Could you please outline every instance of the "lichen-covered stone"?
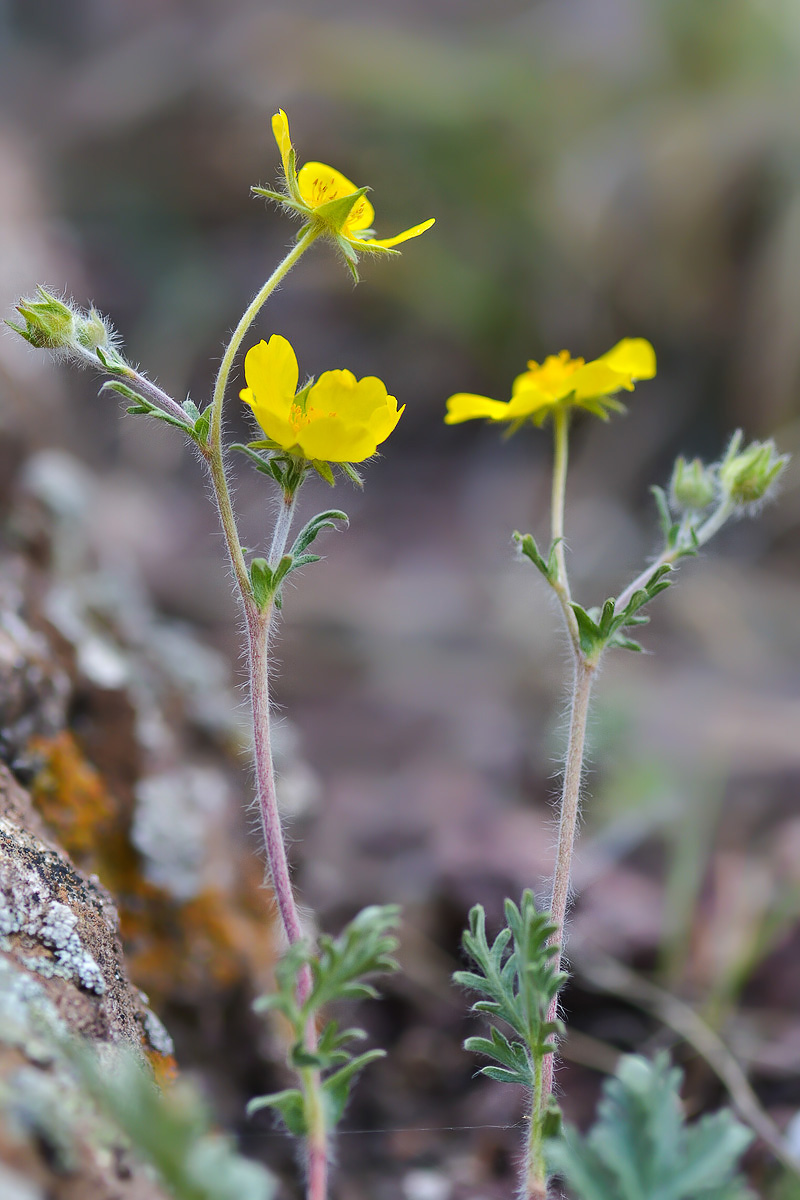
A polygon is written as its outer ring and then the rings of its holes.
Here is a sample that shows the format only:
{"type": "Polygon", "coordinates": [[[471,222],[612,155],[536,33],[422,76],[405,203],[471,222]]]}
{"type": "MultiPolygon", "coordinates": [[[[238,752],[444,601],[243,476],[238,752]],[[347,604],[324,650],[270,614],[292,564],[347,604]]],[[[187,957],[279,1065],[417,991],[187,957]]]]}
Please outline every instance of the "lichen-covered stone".
{"type": "Polygon", "coordinates": [[[113,1132],[109,1131],[59,1056],[64,1040],[78,1035],[99,1044],[130,1046],[142,1055],[142,1063],[171,1054],[170,1037],[127,977],[114,902],[97,880],[84,876],[49,838],[27,795],[4,766],[0,766],[0,1162],[21,1175],[30,1189],[43,1188],[49,1200],[162,1200],[163,1193],[145,1169],[135,1163],[113,1132]]]}

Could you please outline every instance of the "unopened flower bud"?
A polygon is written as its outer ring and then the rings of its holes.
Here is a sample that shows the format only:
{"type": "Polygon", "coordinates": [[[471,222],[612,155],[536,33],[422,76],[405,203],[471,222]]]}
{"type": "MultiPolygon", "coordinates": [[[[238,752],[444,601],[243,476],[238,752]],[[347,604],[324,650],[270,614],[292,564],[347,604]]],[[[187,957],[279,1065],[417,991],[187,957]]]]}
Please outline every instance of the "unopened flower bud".
{"type": "Polygon", "coordinates": [[[690,464],[681,456],[676,460],[670,485],[670,499],[673,510],[682,511],[702,512],[715,500],[716,486],[714,472],[697,457],[690,464]]]}
{"type": "Polygon", "coordinates": [[[740,453],[741,433],[737,433],[733,439],[726,455],[719,468],[719,480],[724,491],[736,505],[745,506],[758,503],[766,498],[789,461],[789,455],[779,455],[773,441],[753,442],[740,453]]]}
{"type": "Polygon", "coordinates": [[[72,308],[56,297],[49,294],[43,287],[38,286],[38,299],[24,299],[15,307],[25,321],[24,327],[7,321],[6,323],[35,347],[54,350],[71,348],[75,343],[76,315],[72,308]]]}
{"type": "Polygon", "coordinates": [[[111,332],[104,319],[93,306],[87,315],[79,314],[76,322],[75,337],[78,343],[87,350],[94,352],[99,348],[104,349],[111,345],[111,332]]]}

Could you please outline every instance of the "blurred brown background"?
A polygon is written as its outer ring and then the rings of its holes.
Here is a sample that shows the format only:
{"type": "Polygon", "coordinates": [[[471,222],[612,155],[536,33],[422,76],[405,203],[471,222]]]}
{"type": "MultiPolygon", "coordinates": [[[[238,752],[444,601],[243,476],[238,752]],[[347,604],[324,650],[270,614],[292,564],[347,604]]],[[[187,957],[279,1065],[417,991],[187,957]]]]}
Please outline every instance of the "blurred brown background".
{"type": "MultiPolygon", "coordinates": [[[[496,917],[503,896],[545,884],[553,842],[551,807],[563,730],[565,652],[555,611],[532,569],[514,562],[509,535],[516,527],[546,538],[549,438],[529,430],[505,444],[492,428],[442,426],[444,398],[457,389],[502,396],[527,359],[566,348],[593,358],[623,336],[648,336],[659,354],[659,377],[634,393],[627,418],[577,428],[566,522],[577,594],[595,604],[635,573],[657,539],[648,485],[667,479],[676,452],[716,457],[733,428],[800,450],[800,11],[787,0],[510,0],[412,3],[304,0],[0,0],[0,259],[5,310],[39,281],[98,305],[122,332],[129,355],[175,395],[205,402],[226,333],[292,238],[291,222],[247,193],[278,175],[269,119],[279,105],[288,111],[300,161],[321,158],[372,189],[381,236],[436,215],[437,226],[393,261],[365,261],[358,289],[326,246],[309,254],[264,311],[254,337],[280,332],[295,344],[303,373],[341,366],[381,376],[408,410],[360,493],[308,486],[302,511],[341,503],[353,521],[286,597],[276,695],[319,782],[295,849],[302,892],[330,930],[368,901],[402,901],[407,914],[403,978],[367,1020],[392,1053],[366,1076],[348,1118],[352,1129],[514,1124],[520,1097],[487,1081],[470,1082],[475,1065],[459,1051],[465,1003],[448,985],[467,908],[480,899],[496,917]]],[[[611,657],[598,686],[573,935],[576,977],[565,1002],[574,1031],[561,1077],[569,1117],[585,1120],[615,1051],[670,1040],[658,1022],[581,981],[581,946],[600,947],[694,1002],[746,1064],[760,1097],[781,1125],[800,1107],[800,814],[800,710],[798,584],[799,467],[793,467],[777,505],[726,532],[659,603],[643,640],[652,657],[611,657]]],[[[236,616],[200,469],[176,435],[119,413],[90,375],[55,366],[10,335],[0,339],[0,433],[25,454],[55,446],[78,457],[100,480],[88,536],[142,575],[163,613],[199,628],[236,661],[236,616]]],[[[354,1135],[341,1140],[342,1194],[433,1200],[506,1193],[516,1131],[354,1135]]],[[[237,465],[237,500],[250,546],[268,536],[266,481],[237,465]]],[[[676,1041],[700,1107],[723,1097],[712,1076],[676,1041]]],[[[244,1143],[278,1165],[283,1151],[264,1120],[244,1143]]],[[[764,1161],[754,1164],[764,1196],[797,1196],[764,1161]]],[[[247,428],[232,393],[229,429],[240,439],[247,428]]]]}

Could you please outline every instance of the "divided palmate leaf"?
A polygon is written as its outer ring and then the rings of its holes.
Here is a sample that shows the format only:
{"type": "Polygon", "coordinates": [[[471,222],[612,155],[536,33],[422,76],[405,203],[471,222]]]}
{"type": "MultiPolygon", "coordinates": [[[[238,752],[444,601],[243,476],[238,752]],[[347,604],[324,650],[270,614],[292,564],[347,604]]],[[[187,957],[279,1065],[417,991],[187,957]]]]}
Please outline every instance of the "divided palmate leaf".
{"type": "Polygon", "coordinates": [[[517,1036],[514,1040],[495,1024],[490,1025],[490,1038],[472,1037],[465,1042],[465,1048],[490,1058],[498,1065],[480,1068],[483,1074],[501,1081],[519,1083],[533,1089],[544,1057],[555,1050],[555,1038],[560,1030],[560,1022],[548,1020],[548,1012],[566,977],[552,962],[556,950],[550,941],[556,931],[548,913],[538,913],[532,892],[525,890],[519,908],[511,899],[505,902],[506,925],[491,943],[487,937],[485,911],[478,904],[470,911],[469,926],[463,937],[463,948],[475,965],[475,970],[456,972],[453,980],[481,997],[473,1003],[473,1012],[486,1014],[503,1023],[517,1036]]]}
{"type": "Polygon", "coordinates": [[[623,1058],[614,1077],[606,1082],[595,1125],[585,1136],[568,1127],[560,1138],[547,1143],[548,1166],[563,1178],[575,1200],[744,1200],[754,1200],[736,1168],[753,1135],[726,1110],[687,1125],[680,1102],[681,1071],[671,1068],[666,1052],[651,1062],[637,1055],[623,1058]]]}
{"type": "Polygon", "coordinates": [[[393,954],[398,945],[395,931],[401,917],[398,905],[370,906],[359,913],[336,938],[321,934],[317,948],[307,942],[293,943],[276,966],[276,992],[258,999],[253,1007],[260,1012],[280,1012],[289,1024],[293,1035],[287,1058],[288,1065],[299,1074],[301,1086],[254,1099],[247,1108],[250,1114],[268,1106],[278,1112],[288,1130],[302,1137],[311,1126],[309,1103],[313,1103],[313,1086],[308,1077],[309,1072],[321,1073],[321,1092],[327,1127],[334,1127],[342,1116],[355,1077],[371,1062],[384,1056],[384,1050],[374,1049],[354,1055],[350,1045],[367,1037],[359,1027],[341,1030],[335,1018],[320,1023],[320,1016],[330,1003],[378,995],[368,977],[397,970],[393,954]],[[311,985],[304,999],[298,998],[298,982],[310,974],[311,985]],[[315,1045],[308,1042],[308,1029],[321,1026],[315,1045]]]}

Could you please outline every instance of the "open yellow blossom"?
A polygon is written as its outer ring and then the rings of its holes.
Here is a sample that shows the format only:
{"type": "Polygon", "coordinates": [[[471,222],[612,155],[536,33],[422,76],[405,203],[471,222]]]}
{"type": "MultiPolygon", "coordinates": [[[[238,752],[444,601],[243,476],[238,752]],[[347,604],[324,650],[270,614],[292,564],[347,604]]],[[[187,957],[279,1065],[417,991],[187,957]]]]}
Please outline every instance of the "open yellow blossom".
{"type": "Polygon", "coordinates": [[[298,391],[299,371],[296,355],[290,343],[279,335],[273,335],[268,342],[262,341],[250,349],[245,358],[246,388],[240,392],[240,398],[250,406],[267,439],[273,446],[313,462],[356,463],[370,458],[395,428],[405,406],[399,409],[395,397],[388,395],[384,383],[376,377],[357,378],[348,370],[325,371],[316,382],[298,391]]]}
{"type": "Polygon", "coordinates": [[[653,378],[657,370],[654,349],[646,339],[623,339],[607,353],[588,363],[582,358],[572,359],[567,351],[546,358],[542,364],[530,360],[528,370],[513,380],[511,400],[506,402],[468,393],[453,394],[447,401],[446,424],[456,424],[476,418],[512,423],[512,429],[529,420],[539,426],[556,408],[581,408],[607,420],[609,411],[623,411],[624,407],[614,395],[622,390],[632,391],[637,380],[653,378]]]}
{"type": "Polygon", "coordinates": [[[281,156],[286,187],[285,195],[262,188],[252,188],[255,193],[276,200],[289,210],[299,214],[309,221],[320,223],[341,248],[350,262],[355,262],[358,252],[395,253],[395,246],[423,233],[435,223],[430,219],[390,238],[378,239],[371,228],[375,209],[366,197],[367,187],[359,188],[336,169],[320,162],[307,162],[298,172],[286,114],[280,110],[272,119],[272,127],[281,156]]]}

